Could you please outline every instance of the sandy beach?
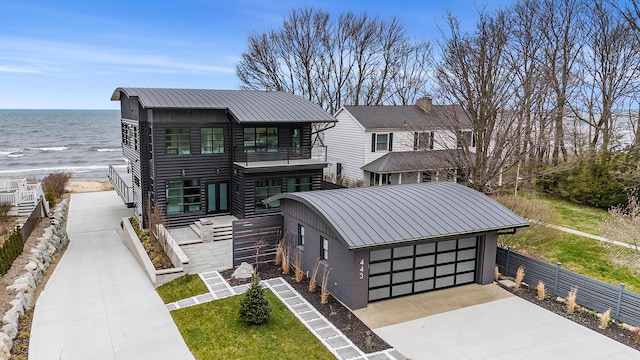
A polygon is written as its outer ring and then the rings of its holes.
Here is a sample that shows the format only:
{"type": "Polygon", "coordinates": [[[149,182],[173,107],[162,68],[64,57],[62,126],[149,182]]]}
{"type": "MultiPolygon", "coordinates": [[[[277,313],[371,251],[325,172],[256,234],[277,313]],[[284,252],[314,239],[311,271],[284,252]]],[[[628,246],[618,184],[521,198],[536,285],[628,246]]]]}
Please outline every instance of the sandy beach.
{"type": "Polygon", "coordinates": [[[88,180],[71,180],[65,187],[68,192],[73,193],[93,192],[102,191],[106,191],[113,190],[113,186],[108,181],[88,180]]]}

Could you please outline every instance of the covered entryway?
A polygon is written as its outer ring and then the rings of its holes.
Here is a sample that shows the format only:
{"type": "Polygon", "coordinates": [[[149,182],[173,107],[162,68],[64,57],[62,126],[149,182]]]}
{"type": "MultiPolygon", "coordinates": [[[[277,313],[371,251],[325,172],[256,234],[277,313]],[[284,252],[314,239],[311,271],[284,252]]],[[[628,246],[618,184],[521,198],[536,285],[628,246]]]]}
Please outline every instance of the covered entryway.
{"type": "Polygon", "coordinates": [[[472,283],[476,281],[478,249],[478,237],[466,237],[464,238],[375,250],[370,250],[369,269],[369,283],[368,300],[373,301],[472,283]]]}

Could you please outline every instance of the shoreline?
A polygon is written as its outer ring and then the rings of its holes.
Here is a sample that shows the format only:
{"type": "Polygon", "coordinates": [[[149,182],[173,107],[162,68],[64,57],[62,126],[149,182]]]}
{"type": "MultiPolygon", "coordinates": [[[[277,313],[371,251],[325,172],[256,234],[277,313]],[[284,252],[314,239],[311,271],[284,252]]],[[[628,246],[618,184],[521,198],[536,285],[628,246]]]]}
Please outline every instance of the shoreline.
{"type": "Polygon", "coordinates": [[[113,187],[109,181],[99,180],[77,180],[71,179],[65,187],[65,191],[72,193],[96,192],[103,191],[108,191],[113,190],[113,187]]]}

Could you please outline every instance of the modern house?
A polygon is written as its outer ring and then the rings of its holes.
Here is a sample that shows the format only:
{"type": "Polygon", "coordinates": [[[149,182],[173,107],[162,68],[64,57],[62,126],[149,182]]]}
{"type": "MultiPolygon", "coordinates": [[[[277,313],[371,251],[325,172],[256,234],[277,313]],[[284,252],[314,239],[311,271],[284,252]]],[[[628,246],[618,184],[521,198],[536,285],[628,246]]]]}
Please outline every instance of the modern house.
{"type": "Polygon", "coordinates": [[[149,207],[160,207],[169,226],[184,226],[204,217],[216,215],[231,215],[240,219],[279,212],[279,203],[264,204],[262,200],[280,193],[316,190],[320,188],[323,170],[327,164],[325,158],[311,158],[312,123],[332,123],[336,120],[319,107],[300,97],[288,93],[255,91],[140,88],[117,88],[110,99],[120,101],[123,155],[130,161],[125,173],[110,169],[110,179],[127,204],[134,208],[135,216],[142,221],[149,207]]]}
{"type": "Polygon", "coordinates": [[[498,233],[514,233],[517,228],[528,226],[526,221],[492,199],[468,187],[451,182],[431,182],[393,186],[353,188],[312,192],[284,193],[268,198],[266,203],[278,203],[283,215],[283,233],[288,234],[286,241],[291,250],[298,253],[303,271],[310,275],[318,260],[321,264],[317,280],[320,284],[325,267],[329,271],[328,292],[352,309],[365,308],[369,302],[473,283],[487,284],[493,281],[498,233]]]}
{"type": "Polygon", "coordinates": [[[334,115],[338,121],[336,125],[323,133],[324,144],[331,149],[328,159],[330,165],[325,171],[325,175],[335,181],[345,183],[352,186],[399,184],[444,180],[462,182],[466,181],[466,169],[475,152],[474,136],[469,118],[459,105],[433,105],[431,98],[421,98],[412,106],[344,106],[334,115]]]}

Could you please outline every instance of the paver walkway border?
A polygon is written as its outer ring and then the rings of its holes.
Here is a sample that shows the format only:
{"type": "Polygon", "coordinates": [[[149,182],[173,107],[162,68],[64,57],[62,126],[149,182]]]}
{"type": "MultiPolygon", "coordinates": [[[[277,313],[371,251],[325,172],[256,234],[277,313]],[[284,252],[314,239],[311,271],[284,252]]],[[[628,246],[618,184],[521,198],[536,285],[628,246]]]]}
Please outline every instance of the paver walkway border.
{"type": "MultiPolygon", "coordinates": [[[[378,352],[366,354],[354,344],[338,329],[319,312],[285,280],[280,277],[260,281],[262,285],[272,291],[305,326],[339,359],[368,360],[405,360],[406,358],[396,350],[392,348],[378,352]]],[[[214,271],[199,274],[210,292],[171,303],[166,305],[168,310],[172,311],[244,293],[249,288],[249,284],[245,284],[231,287],[218,271],[214,271]]]]}

